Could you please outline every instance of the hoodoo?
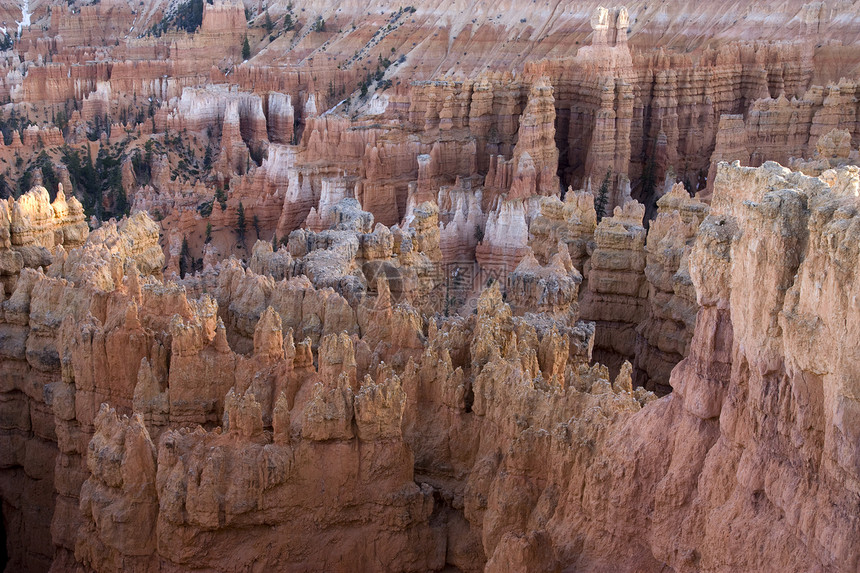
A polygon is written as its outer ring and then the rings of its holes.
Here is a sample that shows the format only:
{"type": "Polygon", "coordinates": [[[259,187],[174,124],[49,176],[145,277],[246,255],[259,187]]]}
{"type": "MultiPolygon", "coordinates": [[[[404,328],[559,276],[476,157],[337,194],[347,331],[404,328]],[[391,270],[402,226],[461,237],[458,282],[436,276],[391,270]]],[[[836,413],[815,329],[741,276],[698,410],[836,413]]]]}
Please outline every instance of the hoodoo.
{"type": "Polygon", "coordinates": [[[337,0],[13,0],[0,2],[0,500],[3,572],[424,571],[855,572],[860,570],[860,266],[860,2],[799,0],[634,2],[612,8],[593,2],[345,2],[337,0]]]}

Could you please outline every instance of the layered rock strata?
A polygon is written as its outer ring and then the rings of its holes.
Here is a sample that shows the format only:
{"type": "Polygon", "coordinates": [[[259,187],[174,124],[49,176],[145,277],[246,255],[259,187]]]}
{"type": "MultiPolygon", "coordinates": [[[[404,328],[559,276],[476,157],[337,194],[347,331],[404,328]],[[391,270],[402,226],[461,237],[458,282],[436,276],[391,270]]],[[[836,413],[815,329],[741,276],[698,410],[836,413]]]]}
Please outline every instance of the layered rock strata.
{"type": "Polygon", "coordinates": [[[689,258],[700,224],[708,213],[708,205],[690,196],[681,184],[675,184],[671,191],[658,200],[658,215],[649,228],[646,244],[646,265],[644,270],[648,286],[647,315],[637,327],[634,367],[634,383],[662,394],[669,392],[670,372],[688,354],[695,327],[698,305],[689,271],[689,258]]]}
{"type": "Polygon", "coordinates": [[[39,0],[0,7],[0,75],[0,395],[0,494],[10,570],[177,571],[201,569],[595,571],[857,570],[857,410],[853,356],[858,173],[858,9],[847,2],[647,3],[605,9],[592,2],[555,9],[517,2],[468,6],[294,3],[72,1],[39,0]]]}
{"type": "MultiPolygon", "coordinates": [[[[840,302],[821,313],[819,288],[839,290],[853,281],[836,273],[850,247],[856,181],[851,167],[841,169],[830,183],[769,164],[757,169],[720,164],[712,205],[694,238],[687,265],[699,308],[688,356],[671,372],[672,394],[661,399],[633,386],[633,365],[623,362],[612,380],[603,366],[589,366],[590,326],[577,321],[576,297],[579,275],[562,244],[544,265],[529,253],[512,275],[505,304],[498,282],[481,294],[475,315],[423,318],[407,303],[392,306],[388,280],[378,276],[376,297],[356,301],[357,330],[336,329],[297,343],[296,304],[265,297],[265,280],[234,261],[221,273],[232,292],[227,307],[208,295],[189,297],[185,288],[152,278],[154,237],[144,216],[94,232],[83,246],[60,254],[46,273],[25,268],[5,308],[4,331],[21,342],[17,353],[4,356],[2,366],[12,382],[3,400],[28,404],[3,433],[11,445],[4,484],[27,483],[31,505],[54,517],[50,533],[19,506],[5,505],[25,529],[8,530],[15,536],[38,534],[53,542],[39,553],[13,554],[14,562],[113,570],[133,564],[144,571],[167,562],[179,569],[264,559],[268,566],[317,567],[321,544],[338,546],[327,566],[344,568],[345,550],[372,569],[437,570],[448,564],[463,569],[505,570],[517,563],[528,569],[623,567],[641,570],[783,567],[851,569],[859,558],[851,542],[859,528],[850,511],[853,473],[850,383],[844,349],[826,351],[821,335],[849,336],[850,322],[840,302]],[[241,309],[263,308],[247,315],[253,338],[241,353],[234,350],[241,309]],[[192,540],[203,536],[224,549],[201,554],[192,540]],[[809,512],[821,517],[813,522],[775,518],[809,512]],[[55,299],[66,301],[63,316],[46,312],[55,299]],[[36,447],[56,462],[36,466],[36,447]],[[747,530],[744,539],[730,538],[729,527],[747,530]],[[319,494],[318,480],[331,484],[331,493],[319,494]],[[786,553],[796,543],[808,549],[786,553]]],[[[663,199],[653,251],[636,222],[643,208],[633,202],[597,226],[590,282],[610,282],[612,266],[600,261],[636,257],[614,254],[612,237],[640,236],[642,266],[671,268],[680,244],[706,209],[676,189],[663,199]]],[[[258,268],[288,268],[289,257],[257,249],[258,268]]],[[[369,219],[354,211],[340,218],[355,229],[367,229],[369,219]]],[[[302,301],[320,291],[306,281],[302,301]]],[[[299,323],[305,330],[316,321],[303,313],[299,323]]]]}
{"type": "Polygon", "coordinates": [[[645,319],[648,290],[644,272],[646,262],[645,249],[646,231],[643,226],[644,206],[634,201],[628,203],[623,207],[616,207],[613,216],[602,219],[595,229],[593,247],[585,274],[589,284],[581,303],[581,311],[584,319],[597,321],[596,348],[606,353],[597,357],[613,369],[620,366],[620,357],[633,356],[636,340],[636,326],[645,319]]]}

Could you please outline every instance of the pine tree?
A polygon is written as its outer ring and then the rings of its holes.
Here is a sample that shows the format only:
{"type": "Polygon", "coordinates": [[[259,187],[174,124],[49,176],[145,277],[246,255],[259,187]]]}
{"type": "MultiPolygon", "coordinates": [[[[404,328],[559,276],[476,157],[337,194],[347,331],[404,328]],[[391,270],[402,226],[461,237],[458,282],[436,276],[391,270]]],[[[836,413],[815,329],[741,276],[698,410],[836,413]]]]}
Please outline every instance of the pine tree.
{"type": "Polygon", "coordinates": [[[259,219],[256,213],[253,217],[252,222],[255,232],[257,240],[261,239],[260,238],[260,232],[259,219]]]}
{"type": "Polygon", "coordinates": [[[7,199],[12,195],[12,191],[6,179],[5,174],[0,173],[0,199],[7,199]]]}
{"type": "Polygon", "coordinates": [[[608,170],[598,191],[594,204],[598,222],[600,222],[605,215],[605,213],[608,202],[609,189],[611,176],[611,169],[608,170]]]}
{"type": "Polygon", "coordinates": [[[641,200],[647,202],[651,201],[655,193],[656,187],[656,141],[651,147],[651,152],[649,156],[644,162],[643,170],[641,178],[641,190],[640,194],[641,200]]]}
{"type": "Polygon", "coordinates": [[[42,185],[47,189],[52,200],[56,197],[59,180],[54,169],[53,164],[45,151],[43,149],[37,157],[36,163],[40,168],[42,175],[42,185]]]}
{"type": "Polygon", "coordinates": [[[251,55],[251,51],[247,36],[246,34],[243,41],[242,50],[242,56],[243,60],[248,60],[251,55]]]}
{"type": "Polygon", "coordinates": [[[68,120],[64,110],[59,110],[56,115],[54,123],[61,131],[65,132],[66,128],[68,124],[68,120]]]}
{"type": "Polygon", "coordinates": [[[246,231],[245,211],[242,203],[240,201],[237,211],[237,219],[236,228],[238,236],[240,241],[244,243],[246,231]]]}
{"type": "Polygon", "coordinates": [[[125,190],[120,186],[115,190],[114,213],[117,217],[129,214],[130,208],[125,190]]]}
{"type": "Polygon", "coordinates": [[[179,264],[180,278],[184,278],[188,270],[188,261],[190,257],[190,253],[186,235],[184,236],[180,253],[179,258],[179,264]]]}
{"type": "Polygon", "coordinates": [[[20,196],[29,191],[33,184],[32,175],[32,171],[28,168],[21,176],[18,181],[18,188],[16,198],[20,196]]]}
{"type": "Polygon", "coordinates": [[[227,198],[226,193],[219,183],[216,187],[215,195],[215,199],[220,205],[222,210],[226,210],[226,202],[227,198]]]}
{"type": "Polygon", "coordinates": [[[211,221],[207,222],[205,238],[204,244],[208,244],[211,242],[212,238],[212,226],[211,221]]]}
{"type": "Polygon", "coordinates": [[[265,17],[264,26],[267,31],[267,32],[271,32],[274,26],[268,11],[267,9],[265,12],[265,17]]]}

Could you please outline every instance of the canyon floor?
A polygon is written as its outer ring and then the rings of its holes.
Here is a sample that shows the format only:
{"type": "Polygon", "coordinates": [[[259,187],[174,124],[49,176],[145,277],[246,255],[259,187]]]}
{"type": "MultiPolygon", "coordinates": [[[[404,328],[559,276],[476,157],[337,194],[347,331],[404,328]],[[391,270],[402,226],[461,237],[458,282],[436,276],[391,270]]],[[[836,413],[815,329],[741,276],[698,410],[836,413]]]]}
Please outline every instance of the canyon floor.
{"type": "Polygon", "coordinates": [[[860,0],[639,1],[616,7],[551,0],[415,0],[409,5],[383,0],[7,0],[0,4],[0,449],[1,569],[7,572],[617,572],[857,572],[860,564],[860,0]]]}

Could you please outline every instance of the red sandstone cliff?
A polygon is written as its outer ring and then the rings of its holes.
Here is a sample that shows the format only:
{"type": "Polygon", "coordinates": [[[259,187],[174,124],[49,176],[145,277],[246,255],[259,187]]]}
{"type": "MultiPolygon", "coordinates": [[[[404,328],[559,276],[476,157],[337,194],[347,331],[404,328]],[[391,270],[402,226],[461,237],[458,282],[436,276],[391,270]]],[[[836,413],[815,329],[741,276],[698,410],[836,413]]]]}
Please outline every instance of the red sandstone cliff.
{"type": "MultiPolygon", "coordinates": [[[[633,3],[626,7],[418,2],[411,10],[381,0],[359,5],[273,1],[266,5],[204,2],[200,29],[147,34],[177,7],[155,0],[136,6],[105,0],[96,4],[35,2],[13,50],[0,53],[2,191],[17,196],[0,200],[0,489],[10,570],[181,571],[196,569],[599,571],[857,570],[858,412],[853,356],[858,176],[857,9],[845,2],[633,3]],[[84,180],[68,163],[66,142],[96,171],[96,182],[84,180]],[[90,218],[110,207],[122,190],[133,214],[90,218]],[[608,189],[600,218],[600,184],[608,174],[608,189]]],[[[15,33],[22,9],[3,6],[0,26],[15,33]]]]}

